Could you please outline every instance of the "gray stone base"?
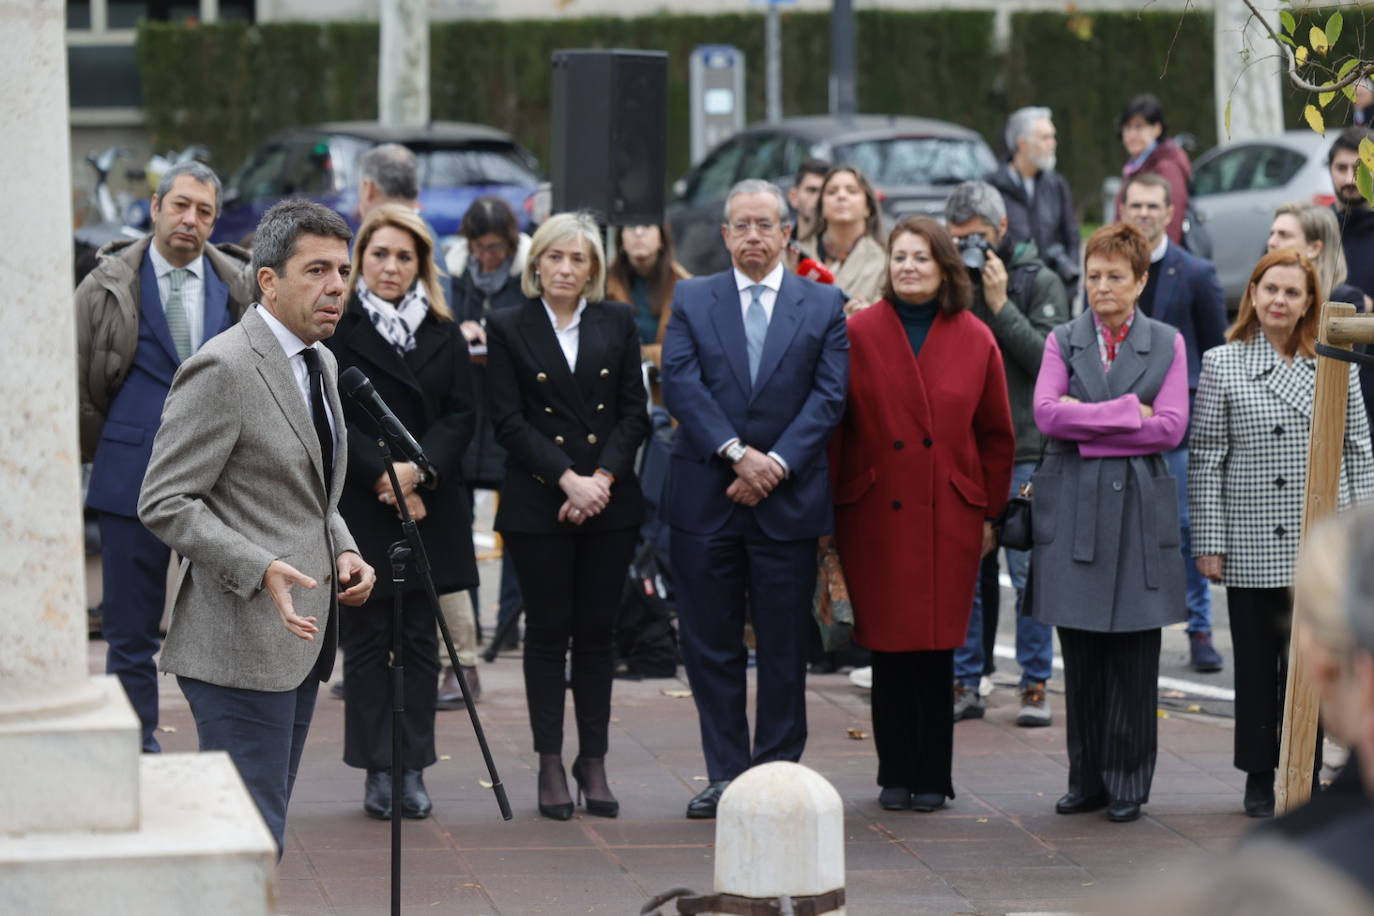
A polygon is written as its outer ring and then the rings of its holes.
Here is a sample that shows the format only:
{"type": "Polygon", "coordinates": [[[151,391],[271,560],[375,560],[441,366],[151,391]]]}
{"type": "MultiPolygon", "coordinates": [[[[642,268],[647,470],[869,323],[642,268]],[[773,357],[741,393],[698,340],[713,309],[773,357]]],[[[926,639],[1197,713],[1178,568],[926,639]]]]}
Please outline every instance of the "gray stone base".
{"type": "MultiPolygon", "coordinates": [[[[145,916],[197,913],[269,914],[275,912],[275,844],[230,759],[222,753],[144,755],[139,762],[139,830],[107,832],[33,833],[23,836],[0,836],[0,913],[41,913],[47,916],[89,916],[93,913],[135,913],[145,916]]],[[[68,761],[56,756],[48,763],[56,768],[68,761]]]]}

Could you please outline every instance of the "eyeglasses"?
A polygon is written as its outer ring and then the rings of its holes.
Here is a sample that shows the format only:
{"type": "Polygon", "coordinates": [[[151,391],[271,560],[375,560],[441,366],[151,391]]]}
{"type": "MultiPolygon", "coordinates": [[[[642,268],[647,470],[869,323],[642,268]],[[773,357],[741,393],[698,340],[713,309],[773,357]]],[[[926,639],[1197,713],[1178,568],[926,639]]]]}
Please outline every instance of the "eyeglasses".
{"type": "Polygon", "coordinates": [[[500,254],[505,253],[508,249],[507,243],[503,242],[495,242],[486,244],[471,244],[470,247],[473,252],[480,255],[485,254],[500,254]]]}
{"type": "Polygon", "coordinates": [[[769,235],[778,228],[778,224],[770,220],[744,220],[740,219],[726,225],[728,229],[734,236],[746,236],[751,230],[756,230],[762,235],[769,235]]]}

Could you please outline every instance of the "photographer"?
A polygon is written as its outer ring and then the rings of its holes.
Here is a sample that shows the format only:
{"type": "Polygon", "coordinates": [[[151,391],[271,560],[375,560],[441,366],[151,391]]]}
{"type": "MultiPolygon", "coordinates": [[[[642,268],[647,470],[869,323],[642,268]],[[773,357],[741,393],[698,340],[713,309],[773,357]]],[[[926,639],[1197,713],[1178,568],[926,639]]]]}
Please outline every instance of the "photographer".
{"type": "MultiPolygon", "coordinates": [[[[1055,326],[1068,320],[1068,304],[1064,286],[1058,275],[1043,262],[1033,239],[1014,244],[1008,236],[1006,208],[1001,194],[986,181],[961,183],[946,201],[945,221],[958,246],[974,287],[973,313],[988,325],[1001,349],[1016,439],[1012,493],[1029,480],[1041,452],[1041,437],[1033,416],[1032,398],[1047,336],[1055,326]]],[[[1051,717],[1044,688],[1051,672],[1053,644],[1051,628],[1019,613],[1029,565],[1028,552],[1006,550],[1008,570],[1017,594],[1017,659],[1022,671],[1020,683],[1021,705],[1016,724],[1027,727],[1048,725],[1051,717]]],[[[967,643],[955,652],[954,714],[957,719],[982,717],[985,707],[977,689],[984,669],[984,611],[980,595],[975,593],[967,643]]],[[[989,608],[989,629],[996,630],[995,608],[989,608]]],[[[997,564],[995,551],[984,561],[997,564]]]]}

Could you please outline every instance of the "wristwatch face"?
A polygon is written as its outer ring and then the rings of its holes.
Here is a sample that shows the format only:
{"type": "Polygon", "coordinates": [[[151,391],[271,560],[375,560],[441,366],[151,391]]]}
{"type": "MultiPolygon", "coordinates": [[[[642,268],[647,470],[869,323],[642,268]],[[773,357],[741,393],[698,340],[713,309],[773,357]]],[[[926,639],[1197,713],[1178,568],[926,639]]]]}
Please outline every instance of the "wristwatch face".
{"type": "Polygon", "coordinates": [[[731,463],[738,462],[745,454],[747,450],[745,446],[740,442],[736,442],[729,446],[726,451],[726,456],[731,463]]]}

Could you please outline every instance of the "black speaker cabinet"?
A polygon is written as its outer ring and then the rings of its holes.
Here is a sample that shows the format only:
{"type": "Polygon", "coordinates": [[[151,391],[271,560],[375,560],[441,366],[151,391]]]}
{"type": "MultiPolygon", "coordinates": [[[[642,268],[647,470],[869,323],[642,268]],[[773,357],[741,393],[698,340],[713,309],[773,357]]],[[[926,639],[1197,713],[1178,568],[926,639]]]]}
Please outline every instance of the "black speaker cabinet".
{"type": "Polygon", "coordinates": [[[667,56],[665,52],[622,50],[560,50],[552,55],[552,196],[554,212],[582,209],[593,211],[601,221],[616,226],[660,223],[665,206],[667,117],[667,56]]]}

